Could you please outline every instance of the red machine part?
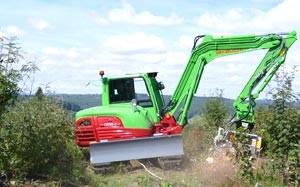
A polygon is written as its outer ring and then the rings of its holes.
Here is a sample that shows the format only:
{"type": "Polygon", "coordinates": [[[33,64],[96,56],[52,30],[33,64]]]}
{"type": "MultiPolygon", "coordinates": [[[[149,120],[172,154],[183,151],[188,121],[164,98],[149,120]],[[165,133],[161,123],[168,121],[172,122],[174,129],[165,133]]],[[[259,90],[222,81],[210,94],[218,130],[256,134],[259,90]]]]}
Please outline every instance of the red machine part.
{"type": "Polygon", "coordinates": [[[162,119],[160,124],[155,124],[154,126],[154,130],[155,134],[169,135],[180,134],[182,131],[182,126],[178,125],[174,116],[170,115],[171,114],[166,114],[163,119],[162,119]]]}
{"type": "Polygon", "coordinates": [[[162,119],[161,123],[154,125],[153,129],[124,128],[122,121],[117,117],[110,116],[88,117],[78,119],[75,124],[75,132],[76,144],[83,147],[88,147],[91,142],[111,141],[116,140],[128,139],[140,137],[147,137],[152,136],[154,131],[155,134],[168,135],[180,134],[182,130],[182,126],[178,125],[174,117],[168,114],[162,119]]]}
{"type": "Polygon", "coordinates": [[[78,119],[75,124],[75,136],[77,145],[84,147],[88,147],[91,142],[96,142],[117,140],[128,139],[138,137],[146,137],[152,135],[152,129],[124,128],[122,121],[118,117],[108,116],[100,116],[96,117],[87,117],[78,119]]]}

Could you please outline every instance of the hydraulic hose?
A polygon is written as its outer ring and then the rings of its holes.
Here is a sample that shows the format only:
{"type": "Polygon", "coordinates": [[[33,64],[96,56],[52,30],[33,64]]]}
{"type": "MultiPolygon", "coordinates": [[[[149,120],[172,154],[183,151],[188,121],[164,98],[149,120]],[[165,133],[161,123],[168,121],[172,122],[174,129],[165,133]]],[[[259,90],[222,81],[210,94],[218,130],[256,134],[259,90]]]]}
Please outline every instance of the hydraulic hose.
{"type": "Polygon", "coordinates": [[[198,40],[206,36],[207,35],[199,35],[194,38],[194,42],[192,50],[194,50],[196,47],[196,43],[197,45],[198,40]]]}

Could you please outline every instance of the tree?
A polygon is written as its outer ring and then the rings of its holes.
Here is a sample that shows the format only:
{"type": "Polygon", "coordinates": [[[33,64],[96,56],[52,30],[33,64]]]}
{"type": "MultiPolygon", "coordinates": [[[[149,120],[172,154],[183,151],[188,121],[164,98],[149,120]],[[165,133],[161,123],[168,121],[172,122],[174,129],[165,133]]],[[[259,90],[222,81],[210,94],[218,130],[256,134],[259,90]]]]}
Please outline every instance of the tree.
{"type": "Polygon", "coordinates": [[[266,130],[270,137],[269,142],[268,152],[270,156],[276,160],[277,168],[281,171],[282,175],[283,183],[286,185],[291,182],[295,183],[297,185],[300,181],[300,141],[300,111],[298,107],[292,104],[299,100],[299,95],[293,92],[292,85],[296,69],[294,66],[291,71],[288,72],[284,66],[276,75],[275,78],[276,87],[271,89],[270,94],[275,102],[270,106],[269,110],[271,111],[273,117],[266,119],[266,130]]]}
{"type": "Polygon", "coordinates": [[[299,94],[295,93],[293,90],[292,84],[294,80],[294,76],[296,71],[296,67],[294,67],[289,71],[283,66],[274,77],[275,86],[271,87],[268,95],[272,97],[273,103],[266,108],[261,108],[256,115],[256,126],[259,127],[265,146],[264,147],[264,151],[267,155],[268,159],[273,161],[267,163],[263,168],[266,172],[264,173],[270,173],[269,178],[277,178],[281,176],[281,181],[284,186],[292,184],[296,186],[299,185],[300,177],[300,134],[300,110],[296,103],[299,101],[299,94]]]}
{"type": "Polygon", "coordinates": [[[68,178],[74,181],[74,173],[79,173],[83,169],[80,165],[81,156],[81,152],[74,142],[72,120],[61,107],[57,106],[53,99],[48,100],[46,97],[40,98],[42,90],[38,89],[36,96],[16,103],[15,107],[12,107],[9,112],[4,115],[4,121],[2,126],[5,131],[2,132],[7,151],[6,152],[9,158],[8,163],[1,168],[1,170],[6,172],[4,176],[21,180],[25,178],[43,177],[59,179],[64,179],[68,178]]]}
{"type": "Polygon", "coordinates": [[[45,96],[41,87],[38,87],[37,92],[36,90],[35,96],[37,99],[41,101],[41,100],[45,98],[45,96]]]}
{"type": "Polygon", "coordinates": [[[204,113],[203,115],[207,126],[209,126],[209,128],[213,130],[217,130],[218,128],[219,127],[223,125],[227,119],[229,113],[227,109],[226,105],[224,101],[223,94],[223,90],[217,89],[216,89],[215,93],[211,95],[211,96],[207,101],[205,105],[204,113]]]}
{"type": "Polygon", "coordinates": [[[20,51],[20,47],[15,43],[15,39],[13,38],[0,37],[0,178],[0,186],[2,178],[6,178],[5,169],[9,166],[10,162],[9,151],[6,142],[6,136],[9,129],[5,128],[3,123],[4,123],[3,117],[8,110],[8,107],[12,106],[16,100],[21,90],[18,84],[20,82],[26,77],[27,77],[38,68],[31,62],[23,63],[23,58],[20,51]],[[22,61],[23,64],[20,65],[18,64],[22,61]]]}
{"type": "Polygon", "coordinates": [[[38,69],[33,62],[24,62],[24,58],[21,54],[21,48],[15,42],[15,38],[0,37],[0,97],[0,120],[2,115],[7,109],[7,107],[12,105],[16,99],[22,88],[19,87],[18,83],[22,82],[25,83],[29,76],[33,73],[38,69]]]}
{"type": "Polygon", "coordinates": [[[19,71],[16,70],[12,68],[12,65],[18,63],[21,56],[19,53],[19,49],[13,41],[2,37],[1,39],[0,37],[0,96],[1,94],[0,101],[0,115],[3,114],[3,113],[8,105],[11,105],[16,98],[18,94],[19,90],[17,83],[21,76],[19,71]]]}
{"type": "Polygon", "coordinates": [[[212,145],[214,141],[214,137],[217,135],[217,131],[219,127],[224,125],[228,117],[229,112],[228,112],[223,96],[223,90],[219,89],[216,89],[212,95],[208,98],[205,104],[205,106],[203,116],[203,121],[202,125],[203,131],[203,142],[206,146],[207,147],[212,145]]]}
{"type": "Polygon", "coordinates": [[[10,38],[0,37],[0,186],[6,185],[6,181],[12,178],[21,180],[25,177],[30,177],[40,175],[51,177],[63,178],[71,173],[76,172],[81,169],[79,159],[81,152],[74,143],[73,134],[72,121],[62,109],[56,105],[55,100],[48,100],[44,94],[41,88],[39,88],[34,98],[27,98],[17,101],[18,96],[24,89],[27,82],[38,68],[33,62],[26,62],[22,55],[21,49],[15,41],[15,38],[10,38]]]}

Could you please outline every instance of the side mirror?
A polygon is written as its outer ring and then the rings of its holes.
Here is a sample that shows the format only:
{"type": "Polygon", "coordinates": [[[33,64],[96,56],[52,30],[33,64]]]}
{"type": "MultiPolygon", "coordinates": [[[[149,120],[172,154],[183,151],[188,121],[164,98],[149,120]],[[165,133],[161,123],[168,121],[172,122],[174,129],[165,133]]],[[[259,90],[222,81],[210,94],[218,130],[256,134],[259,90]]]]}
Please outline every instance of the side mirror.
{"type": "Polygon", "coordinates": [[[137,100],[136,99],[132,99],[131,101],[132,105],[132,109],[134,112],[137,111],[137,100]]]}

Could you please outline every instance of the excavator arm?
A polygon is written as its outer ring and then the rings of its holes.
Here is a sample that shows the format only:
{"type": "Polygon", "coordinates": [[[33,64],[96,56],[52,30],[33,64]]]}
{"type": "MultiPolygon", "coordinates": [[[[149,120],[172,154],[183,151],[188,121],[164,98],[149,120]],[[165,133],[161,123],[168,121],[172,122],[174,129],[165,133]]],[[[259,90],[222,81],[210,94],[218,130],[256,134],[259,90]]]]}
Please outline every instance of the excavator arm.
{"type": "Polygon", "coordinates": [[[231,37],[214,37],[210,35],[202,35],[195,38],[191,56],[177,87],[169,102],[162,110],[160,114],[162,118],[167,114],[173,115],[178,114],[177,123],[182,126],[187,123],[187,114],[191,104],[193,97],[197,90],[205,67],[208,63],[217,58],[221,57],[263,49],[269,50],[265,56],[239,96],[234,103],[234,107],[237,112],[237,118],[249,122],[253,122],[254,108],[254,100],[267,84],[280,66],[284,62],[287,51],[296,39],[296,32],[292,31],[291,33],[285,34],[248,35],[235,36],[231,37]],[[251,94],[260,82],[261,84],[255,94],[251,94]],[[197,45],[199,38],[203,38],[202,42],[197,45]]]}
{"type": "Polygon", "coordinates": [[[296,40],[296,35],[297,34],[294,32],[283,34],[278,34],[277,36],[281,42],[277,46],[270,48],[267,53],[254,72],[247,83],[242,91],[235,101],[233,105],[236,111],[236,122],[239,122],[239,126],[242,123],[253,124],[254,120],[254,115],[255,101],[259,96],[260,92],[261,93],[282,64],[284,63],[286,58],[287,52],[290,47],[296,40]]]}

